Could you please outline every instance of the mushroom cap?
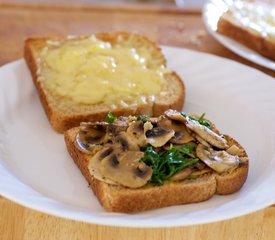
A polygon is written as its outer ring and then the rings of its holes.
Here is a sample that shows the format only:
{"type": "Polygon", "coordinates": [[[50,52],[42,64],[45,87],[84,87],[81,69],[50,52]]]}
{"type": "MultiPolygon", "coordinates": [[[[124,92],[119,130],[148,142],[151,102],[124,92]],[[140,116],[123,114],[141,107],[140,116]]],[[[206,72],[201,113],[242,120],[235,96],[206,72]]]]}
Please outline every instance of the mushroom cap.
{"type": "Polygon", "coordinates": [[[128,129],[129,123],[128,118],[126,117],[120,117],[118,118],[112,123],[108,125],[107,132],[115,136],[120,132],[122,131],[126,131],[127,127],[128,129]]]}
{"type": "Polygon", "coordinates": [[[208,166],[214,170],[219,173],[223,173],[234,169],[238,167],[240,162],[241,162],[238,156],[234,155],[232,155],[223,150],[217,151],[213,150],[212,148],[208,148],[201,144],[200,143],[196,149],[196,155],[208,166]]]}
{"type": "Polygon", "coordinates": [[[138,188],[144,186],[151,178],[153,171],[149,166],[139,160],[144,156],[144,153],[139,151],[128,151],[122,153],[119,157],[114,153],[110,154],[101,161],[100,167],[100,171],[103,176],[124,186],[132,188],[138,188]]]}
{"type": "Polygon", "coordinates": [[[195,139],[200,143],[204,145],[206,147],[211,147],[211,145],[206,141],[198,135],[197,134],[193,134],[195,139]]]}
{"type": "Polygon", "coordinates": [[[146,133],[147,140],[146,138],[147,142],[147,143],[151,144],[154,147],[159,147],[163,146],[174,136],[175,132],[174,130],[162,127],[156,127],[149,130],[146,133]]]}
{"type": "Polygon", "coordinates": [[[177,121],[172,120],[168,118],[163,118],[158,122],[158,126],[174,130],[175,132],[174,136],[170,139],[170,142],[173,143],[180,144],[184,144],[193,141],[194,139],[188,131],[184,123],[177,121]]]}
{"type": "Polygon", "coordinates": [[[88,168],[92,176],[93,176],[97,179],[105,182],[110,184],[117,185],[117,183],[113,181],[108,178],[104,177],[105,176],[101,173],[100,168],[101,161],[106,157],[110,155],[114,150],[112,146],[110,145],[108,145],[104,147],[99,151],[92,157],[91,158],[88,165],[88,168]]]}
{"type": "Polygon", "coordinates": [[[80,130],[76,137],[76,141],[75,141],[78,148],[82,151],[86,153],[92,153],[93,151],[93,147],[100,144],[104,143],[108,141],[108,136],[106,133],[106,129],[108,124],[104,122],[98,122],[94,123],[88,122],[83,122],[82,124],[81,122],[80,130]]]}
{"type": "Polygon", "coordinates": [[[225,149],[229,147],[225,138],[203,125],[193,120],[188,120],[188,122],[186,125],[186,126],[200,137],[211,145],[220,149],[225,149]]]}
{"type": "Polygon", "coordinates": [[[131,123],[130,124],[126,132],[126,133],[130,135],[133,140],[134,138],[139,147],[143,147],[146,143],[146,137],[144,131],[144,123],[141,121],[135,121],[131,123]]]}
{"type": "Polygon", "coordinates": [[[163,114],[166,114],[164,115],[173,120],[174,120],[184,123],[186,123],[188,120],[187,119],[182,113],[175,110],[170,109],[164,112],[166,113],[163,114]]]}
{"type": "Polygon", "coordinates": [[[134,138],[129,134],[126,132],[120,132],[114,139],[114,143],[117,143],[121,145],[124,151],[138,151],[140,149],[137,143],[135,138],[134,138]]]}
{"type": "Polygon", "coordinates": [[[220,149],[224,149],[228,148],[228,145],[226,139],[225,139],[221,136],[215,132],[203,125],[202,125],[198,122],[193,120],[187,116],[185,117],[183,113],[179,112],[178,111],[169,109],[165,113],[166,116],[171,119],[179,121],[185,124],[187,127],[189,129],[195,133],[202,139],[212,145],[220,149]]]}
{"type": "Polygon", "coordinates": [[[146,137],[145,133],[153,128],[153,125],[149,122],[148,121],[144,122],[140,120],[138,121],[131,122],[126,132],[130,137],[133,141],[135,141],[138,146],[140,147],[144,147],[146,144],[146,137]]]}

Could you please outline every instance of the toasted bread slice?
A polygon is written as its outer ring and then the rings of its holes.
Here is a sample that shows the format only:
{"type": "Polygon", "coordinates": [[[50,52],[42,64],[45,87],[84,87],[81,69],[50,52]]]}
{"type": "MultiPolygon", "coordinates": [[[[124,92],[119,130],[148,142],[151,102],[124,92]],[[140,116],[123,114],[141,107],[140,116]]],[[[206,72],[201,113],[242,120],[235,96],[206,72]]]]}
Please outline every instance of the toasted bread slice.
{"type": "MultiPolygon", "coordinates": [[[[261,16],[260,13],[249,11],[253,7],[255,12],[259,8],[268,8],[268,6],[264,6],[264,3],[254,3],[242,2],[242,7],[238,8],[230,8],[227,12],[223,13],[218,22],[217,27],[217,32],[235,40],[248,47],[254,50],[260,54],[275,61],[275,38],[274,33],[268,32],[272,27],[267,25],[269,20],[267,16],[261,16]],[[266,21],[266,26],[261,25],[266,21]],[[258,19],[261,18],[258,22],[254,19],[258,19]],[[240,17],[243,13],[244,15],[240,17]],[[237,17],[233,17],[236,15],[237,17]]],[[[233,3],[236,5],[239,3],[233,3]]],[[[271,10],[270,15],[271,17],[271,10]]],[[[274,16],[273,19],[274,22],[274,16]]]]}
{"type": "MultiPolygon", "coordinates": [[[[117,185],[113,185],[97,179],[91,174],[88,168],[88,163],[92,156],[84,153],[77,148],[75,144],[76,135],[79,131],[79,127],[75,127],[65,132],[64,137],[68,151],[95,194],[101,204],[107,211],[116,212],[124,212],[128,213],[160,208],[175,205],[200,202],[207,200],[217,193],[223,195],[236,192],[241,188],[246,180],[248,172],[248,161],[242,164],[236,169],[229,173],[222,174],[212,173],[204,174],[197,178],[174,182],[168,180],[163,186],[153,186],[151,183],[137,189],[133,189],[117,185]]],[[[234,145],[238,146],[241,150],[241,156],[247,157],[245,150],[241,147],[239,143],[229,136],[225,136],[228,142],[229,146],[234,145]]]]}
{"type": "MultiPolygon", "coordinates": [[[[24,56],[32,75],[33,81],[39,94],[40,99],[49,120],[53,128],[58,132],[63,132],[68,129],[79,125],[80,122],[85,121],[98,121],[105,120],[108,112],[111,111],[116,115],[122,115],[126,116],[131,115],[147,114],[153,116],[162,114],[167,109],[172,108],[180,110],[184,104],[185,92],[185,88],[183,82],[177,74],[172,71],[165,75],[165,81],[167,81],[167,89],[165,89],[166,95],[156,96],[154,102],[140,103],[135,105],[119,106],[114,109],[107,105],[102,103],[92,104],[80,104],[69,100],[54,93],[45,86],[44,82],[39,80],[41,68],[39,58],[39,53],[46,47],[48,42],[61,41],[74,41],[80,39],[84,39],[89,37],[77,37],[79,38],[57,39],[37,38],[27,39],[25,43],[24,56]]],[[[128,47],[135,48],[137,52],[141,49],[145,49],[151,57],[152,61],[149,65],[160,66],[166,66],[166,60],[160,49],[156,44],[145,37],[137,34],[122,32],[118,32],[114,33],[99,33],[95,35],[97,39],[108,42],[112,45],[119,44],[120,48],[128,47]]]]}

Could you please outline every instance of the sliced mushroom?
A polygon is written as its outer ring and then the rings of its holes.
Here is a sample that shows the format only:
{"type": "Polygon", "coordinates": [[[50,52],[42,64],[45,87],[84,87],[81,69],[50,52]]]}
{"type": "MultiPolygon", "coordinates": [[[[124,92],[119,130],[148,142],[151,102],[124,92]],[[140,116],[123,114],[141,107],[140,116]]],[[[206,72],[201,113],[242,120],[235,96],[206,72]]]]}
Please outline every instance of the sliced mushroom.
{"type": "Polygon", "coordinates": [[[174,130],[161,127],[156,127],[146,132],[147,142],[148,143],[155,147],[160,147],[164,145],[174,136],[175,132],[174,130]]]}
{"type": "Polygon", "coordinates": [[[115,136],[119,133],[123,131],[126,131],[127,127],[128,129],[129,123],[128,118],[126,117],[120,117],[118,118],[112,123],[108,125],[107,132],[115,136]]]}
{"type": "Polygon", "coordinates": [[[200,124],[197,122],[189,119],[186,125],[189,129],[196,133],[200,137],[213,146],[218,148],[221,149],[225,149],[229,147],[225,138],[224,138],[205,126],[200,124]]]}
{"type": "Polygon", "coordinates": [[[93,145],[89,146],[82,143],[79,139],[78,135],[77,135],[75,140],[75,144],[76,148],[80,150],[82,152],[86,154],[93,155],[95,154],[103,148],[103,145],[93,145]]]}
{"type": "Polygon", "coordinates": [[[83,143],[79,136],[79,132],[76,136],[75,141],[75,145],[77,148],[78,149],[84,153],[89,154],[91,154],[93,147],[88,144],[83,143]]]}
{"type": "Polygon", "coordinates": [[[184,144],[193,141],[194,139],[191,135],[187,130],[185,125],[181,122],[172,120],[167,118],[163,118],[158,122],[158,126],[161,127],[163,127],[174,130],[175,132],[174,136],[173,136],[170,141],[171,143],[180,144],[184,144]]]}
{"type": "Polygon", "coordinates": [[[140,121],[135,121],[131,123],[126,132],[131,138],[131,139],[135,140],[135,141],[139,147],[143,147],[147,144],[146,139],[145,133],[153,128],[152,124],[149,122],[148,121],[144,123],[143,121],[139,120],[140,121]]]}
{"type": "Polygon", "coordinates": [[[114,139],[114,143],[119,143],[124,151],[138,151],[139,149],[139,147],[136,141],[131,135],[126,132],[120,132],[114,139]]]}
{"type": "Polygon", "coordinates": [[[101,161],[100,167],[100,171],[103,176],[124,186],[132,188],[138,188],[144,186],[151,178],[153,172],[151,168],[144,163],[139,161],[145,153],[138,151],[126,151],[119,157],[114,153],[108,156],[101,161]]]}
{"type": "Polygon", "coordinates": [[[166,116],[171,119],[174,120],[184,123],[188,122],[187,121],[187,119],[182,113],[175,110],[170,109],[165,112],[165,116],[166,116]]]}
{"type": "Polygon", "coordinates": [[[193,171],[189,168],[184,168],[184,169],[172,176],[169,180],[174,181],[181,181],[189,177],[192,172],[193,171]]]}
{"type": "Polygon", "coordinates": [[[106,143],[109,139],[108,133],[107,135],[106,133],[107,123],[103,122],[97,122],[95,123],[81,123],[80,130],[76,137],[76,143],[78,148],[82,151],[87,153],[91,153],[95,145],[100,145],[98,144],[106,143]]]}
{"type": "Polygon", "coordinates": [[[194,134],[195,139],[200,143],[207,147],[211,147],[211,145],[198,135],[196,134],[194,134]]]}
{"type": "Polygon", "coordinates": [[[201,144],[200,143],[196,149],[196,153],[198,157],[199,158],[208,166],[214,170],[219,173],[223,173],[236,168],[239,166],[240,160],[238,156],[232,155],[223,150],[219,151],[216,151],[211,148],[206,147],[201,144]]]}
{"type": "Polygon", "coordinates": [[[165,115],[169,118],[175,120],[180,121],[186,124],[187,127],[194,132],[211,145],[221,149],[225,149],[229,147],[226,140],[221,136],[205,126],[193,120],[181,113],[174,110],[166,110],[165,115]]]}
{"type": "Polygon", "coordinates": [[[135,121],[137,122],[132,122],[129,126],[126,132],[127,134],[131,136],[132,139],[136,139],[135,140],[139,147],[143,147],[146,143],[146,137],[144,131],[144,123],[141,121],[135,121]]]}
{"type": "Polygon", "coordinates": [[[105,177],[101,174],[100,167],[101,161],[108,156],[114,151],[113,147],[110,145],[104,147],[93,156],[90,160],[88,166],[89,171],[93,177],[97,179],[105,182],[111,184],[118,184],[113,181],[105,177]]]}

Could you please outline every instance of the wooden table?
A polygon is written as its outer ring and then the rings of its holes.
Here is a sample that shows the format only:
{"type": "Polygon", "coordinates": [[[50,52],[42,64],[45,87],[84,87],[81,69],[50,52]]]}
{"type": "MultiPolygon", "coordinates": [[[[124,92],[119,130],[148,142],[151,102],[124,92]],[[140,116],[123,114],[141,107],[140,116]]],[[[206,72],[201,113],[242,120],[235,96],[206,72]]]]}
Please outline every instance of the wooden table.
{"type": "MultiPolygon", "coordinates": [[[[23,4],[13,1],[11,3],[0,1],[0,65],[22,57],[22,50],[24,39],[31,36],[58,36],[88,34],[100,31],[111,31],[124,30],[142,33],[161,44],[183,47],[211,53],[241,62],[250,66],[257,68],[275,78],[275,72],[256,65],[232,53],[217,42],[207,33],[202,21],[200,12],[189,10],[178,9],[168,6],[123,5],[117,6],[83,5],[47,5],[33,1],[23,4]]],[[[269,207],[263,210],[245,216],[230,220],[209,224],[187,227],[152,229],[136,229],[102,226],[72,221],[55,217],[22,207],[0,196],[0,240],[21,239],[25,240],[52,239],[134,239],[212,239],[261,239],[266,240],[275,238],[275,231],[273,227],[275,220],[275,207],[269,207]]]]}

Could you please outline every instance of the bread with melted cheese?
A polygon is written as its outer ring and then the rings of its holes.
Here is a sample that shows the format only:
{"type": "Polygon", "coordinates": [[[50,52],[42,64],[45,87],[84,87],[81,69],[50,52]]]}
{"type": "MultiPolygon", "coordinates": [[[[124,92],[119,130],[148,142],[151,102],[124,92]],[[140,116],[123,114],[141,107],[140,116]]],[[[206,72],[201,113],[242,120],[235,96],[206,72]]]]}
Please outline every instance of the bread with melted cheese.
{"type": "MultiPolygon", "coordinates": [[[[116,115],[125,115],[123,116],[145,114],[153,116],[159,115],[169,108],[173,108],[179,110],[183,107],[185,95],[185,89],[184,84],[180,77],[174,72],[172,70],[169,74],[165,74],[165,81],[167,81],[166,95],[157,96],[152,103],[140,103],[134,106],[119,106],[114,109],[101,103],[93,104],[80,104],[69,100],[55,94],[47,88],[43,82],[39,80],[40,64],[38,57],[39,52],[46,47],[48,41],[74,41],[78,39],[83,39],[88,37],[78,37],[71,39],[30,38],[25,41],[24,54],[25,60],[30,70],[34,84],[38,92],[40,100],[43,106],[50,123],[55,130],[61,133],[68,129],[79,125],[80,122],[85,121],[101,121],[106,119],[106,115],[110,111],[116,115]]],[[[159,65],[166,65],[166,60],[159,47],[153,42],[144,36],[137,34],[125,32],[117,32],[115,33],[99,33],[94,36],[99,39],[110,43],[111,44],[116,44],[119,42],[121,48],[128,47],[134,48],[138,51],[140,48],[145,49],[152,56],[153,62],[148,64],[159,65]]],[[[93,91],[98,91],[97,90],[91,90],[91,95],[93,91]]]]}
{"type": "MultiPolygon", "coordinates": [[[[218,21],[217,28],[217,32],[230,38],[240,43],[253,50],[266,57],[275,61],[275,36],[271,37],[265,36],[261,33],[250,28],[242,24],[242,21],[250,21],[247,19],[237,19],[232,16],[232,11],[229,9],[228,11],[222,14],[218,21]]],[[[255,9],[257,8],[256,3],[247,3],[245,2],[241,4],[247,4],[254,5],[255,9]]],[[[257,4],[261,6],[260,2],[257,4]]],[[[255,22],[251,24],[256,25],[255,22]]]]}
{"type": "MultiPolygon", "coordinates": [[[[133,189],[118,185],[113,185],[97,179],[91,174],[88,168],[88,163],[92,156],[84,153],[77,148],[75,144],[76,135],[79,131],[79,127],[75,127],[65,132],[64,136],[68,152],[83,175],[97,198],[105,210],[112,212],[122,212],[129,213],[161,208],[169,206],[184,204],[201,202],[209,199],[216,194],[225,195],[233,193],[239,190],[243,185],[247,178],[248,170],[248,161],[240,164],[238,168],[229,173],[225,173],[221,174],[213,173],[204,174],[194,179],[186,179],[182,181],[173,182],[167,180],[163,186],[154,186],[148,182],[144,187],[133,189]]],[[[234,145],[238,146],[240,148],[242,157],[247,157],[247,154],[241,145],[235,140],[229,136],[225,136],[229,146],[234,145]]]]}

